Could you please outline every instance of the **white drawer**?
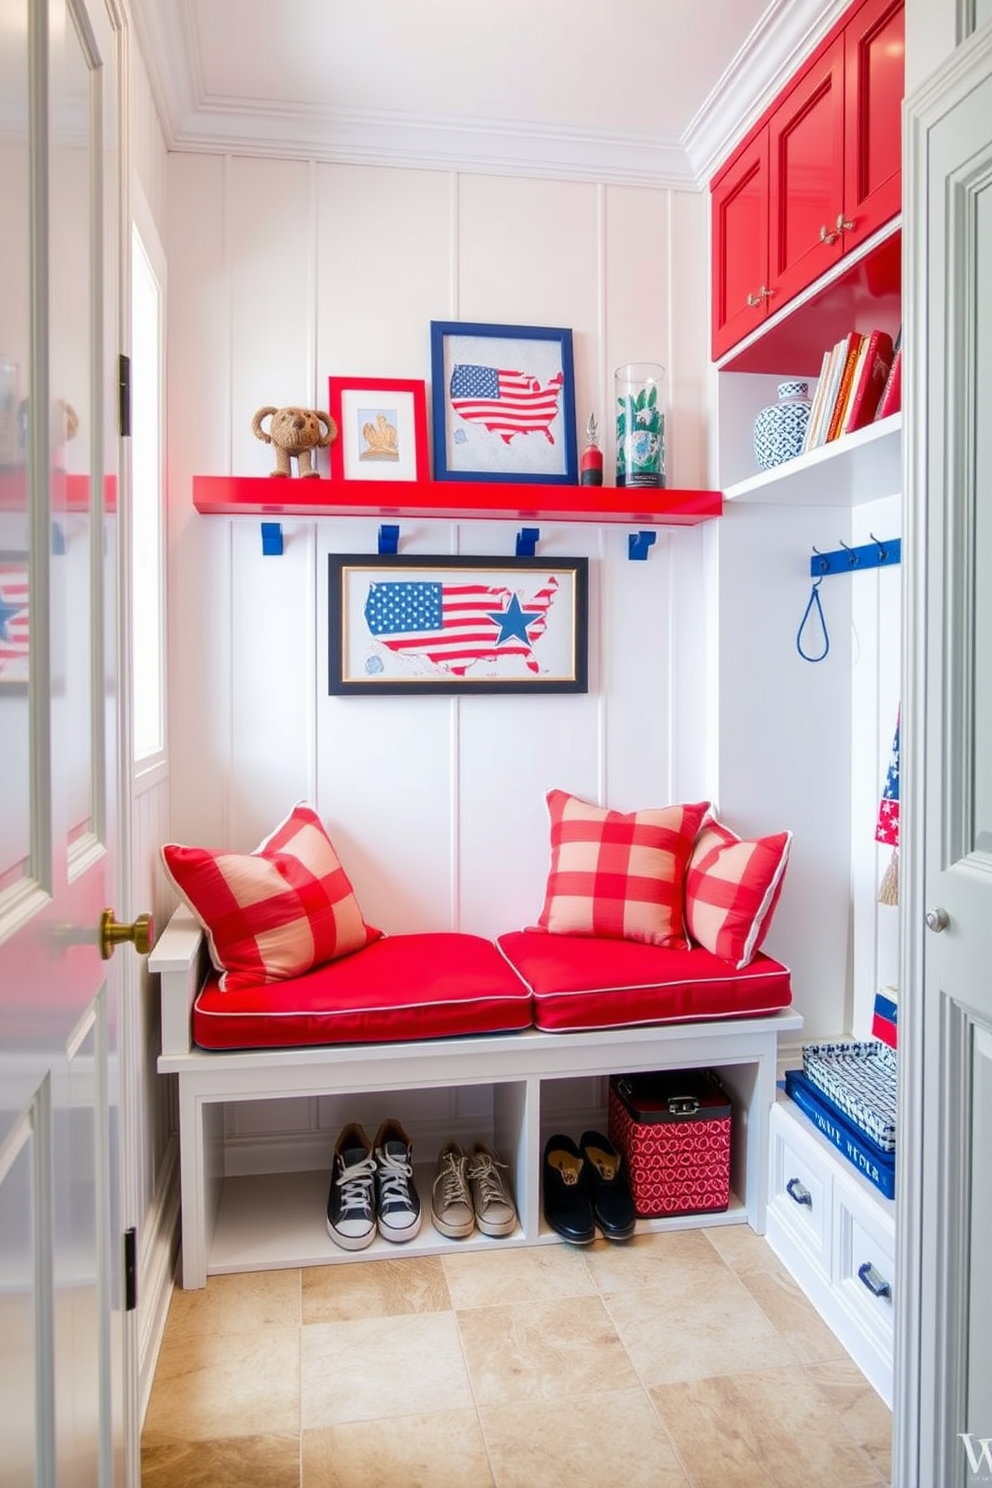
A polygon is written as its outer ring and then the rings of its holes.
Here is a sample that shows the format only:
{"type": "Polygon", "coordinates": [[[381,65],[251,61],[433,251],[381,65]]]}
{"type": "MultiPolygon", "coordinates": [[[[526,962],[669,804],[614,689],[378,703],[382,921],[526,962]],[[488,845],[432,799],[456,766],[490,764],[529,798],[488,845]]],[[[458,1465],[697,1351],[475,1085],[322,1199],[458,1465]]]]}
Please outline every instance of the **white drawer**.
{"type": "Polygon", "coordinates": [[[799,1240],[827,1272],[830,1268],[828,1259],[831,1229],[831,1174],[829,1163],[794,1122],[789,1120],[783,1107],[776,1103],[771,1114],[772,1147],[770,1205],[781,1223],[799,1240]]]}
{"type": "Polygon", "coordinates": [[[844,1304],[883,1349],[892,1349],[894,1306],[894,1234],[887,1225],[876,1222],[856,1199],[853,1203],[844,1192],[838,1191],[836,1209],[836,1228],[834,1240],[834,1283],[843,1296],[844,1304]]]}

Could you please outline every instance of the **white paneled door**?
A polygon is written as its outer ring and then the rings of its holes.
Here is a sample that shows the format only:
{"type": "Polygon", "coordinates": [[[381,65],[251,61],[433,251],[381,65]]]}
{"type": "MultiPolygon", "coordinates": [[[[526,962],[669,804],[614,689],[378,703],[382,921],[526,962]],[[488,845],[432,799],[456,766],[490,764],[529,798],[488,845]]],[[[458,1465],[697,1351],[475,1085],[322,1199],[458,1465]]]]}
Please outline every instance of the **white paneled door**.
{"type": "Polygon", "coordinates": [[[117,382],[120,328],[118,17],[105,0],[0,0],[0,703],[0,1477],[5,1485],[107,1485],[123,1481],[123,1244],[120,1208],[119,1017],[117,965],[100,954],[100,918],[117,894],[118,650],[116,582],[119,451],[117,382]]]}
{"type": "Polygon", "coordinates": [[[907,433],[911,564],[907,596],[907,778],[903,778],[909,860],[903,951],[910,995],[900,1049],[902,1106],[900,1312],[895,1483],[960,1488],[992,1479],[992,972],[992,341],[992,27],[972,36],[909,105],[909,264],[907,433]]]}

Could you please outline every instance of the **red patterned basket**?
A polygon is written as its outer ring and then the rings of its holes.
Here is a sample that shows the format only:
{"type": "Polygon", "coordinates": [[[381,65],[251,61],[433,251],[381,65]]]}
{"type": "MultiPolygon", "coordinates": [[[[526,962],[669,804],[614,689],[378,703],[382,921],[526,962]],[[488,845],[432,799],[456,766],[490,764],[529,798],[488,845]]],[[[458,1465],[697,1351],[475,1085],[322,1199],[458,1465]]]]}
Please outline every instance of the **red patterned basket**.
{"type": "Polygon", "coordinates": [[[673,1071],[611,1076],[608,1101],[608,1135],[626,1161],[637,1215],[645,1218],[725,1211],[729,1206],[732,1109],[729,1098],[713,1072],[698,1069],[685,1072],[673,1071]]]}

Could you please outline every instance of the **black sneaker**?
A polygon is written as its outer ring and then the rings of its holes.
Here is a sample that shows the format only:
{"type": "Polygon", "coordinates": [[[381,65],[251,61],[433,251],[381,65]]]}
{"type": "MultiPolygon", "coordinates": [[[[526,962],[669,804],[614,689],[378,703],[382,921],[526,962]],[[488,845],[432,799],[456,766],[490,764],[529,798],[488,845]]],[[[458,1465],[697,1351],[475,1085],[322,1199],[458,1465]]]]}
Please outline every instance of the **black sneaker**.
{"type": "Polygon", "coordinates": [[[376,1220],[374,1194],[376,1163],[369,1140],[361,1126],[352,1123],[342,1129],[335,1146],[332,1167],[332,1175],[327,1208],[327,1229],[336,1244],[350,1252],[366,1248],[376,1236],[376,1220]]]}
{"type": "Polygon", "coordinates": [[[412,1142],[398,1122],[390,1118],[383,1122],[374,1140],[374,1154],[376,1167],[378,1228],[383,1237],[393,1242],[402,1243],[414,1238],[419,1231],[421,1220],[420,1200],[413,1178],[412,1142]]]}

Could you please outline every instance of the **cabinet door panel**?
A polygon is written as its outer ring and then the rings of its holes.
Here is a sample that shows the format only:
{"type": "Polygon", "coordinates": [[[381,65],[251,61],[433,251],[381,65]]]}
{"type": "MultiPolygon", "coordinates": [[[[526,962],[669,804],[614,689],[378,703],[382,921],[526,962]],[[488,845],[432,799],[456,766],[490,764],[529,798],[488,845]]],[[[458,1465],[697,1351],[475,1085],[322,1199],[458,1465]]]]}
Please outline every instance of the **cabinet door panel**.
{"type": "Polygon", "coordinates": [[[713,358],[717,358],[757,327],[768,313],[768,296],[761,292],[767,288],[768,182],[767,134],[764,130],[756,141],[745,147],[712,189],[712,246],[713,304],[712,308],[713,358]]]}
{"type": "Polygon", "coordinates": [[[846,142],[844,203],[846,220],[854,225],[846,230],[845,247],[852,248],[901,210],[901,105],[904,89],[904,0],[867,0],[845,31],[845,86],[846,142]]]}
{"type": "Polygon", "coordinates": [[[843,206],[844,112],[844,47],[840,37],[788,93],[769,123],[769,232],[771,311],[778,311],[786,301],[828,269],[840,257],[844,244],[836,223],[843,206]]]}

